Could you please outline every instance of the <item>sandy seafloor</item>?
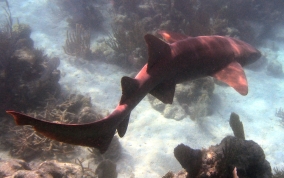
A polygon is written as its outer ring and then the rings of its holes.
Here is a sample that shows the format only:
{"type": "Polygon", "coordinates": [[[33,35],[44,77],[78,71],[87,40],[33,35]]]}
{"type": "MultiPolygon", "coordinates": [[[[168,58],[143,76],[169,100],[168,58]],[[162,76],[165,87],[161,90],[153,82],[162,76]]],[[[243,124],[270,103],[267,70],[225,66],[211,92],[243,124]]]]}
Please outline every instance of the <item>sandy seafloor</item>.
{"type": "MultiPolygon", "coordinates": [[[[214,110],[213,114],[207,117],[199,118],[194,122],[188,117],[180,121],[164,118],[161,113],[153,109],[150,104],[147,97],[132,111],[130,123],[126,135],[119,140],[123,148],[123,156],[117,164],[117,169],[119,173],[119,177],[129,177],[134,174],[136,178],[150,177],[160,177],[165,174],[170,170],[175,172],[181,169],[173,154],[173,150],[178,144],[183,143],[193,148],[199,149],[220,143],[223,138],[228,135],[233,135],[228,121],[231,112],[235,112],[239,114],[244,125],[246,138],[248,140],[253,140],[259,144],[263,149],[272,167],[284,168],[284,121],[275,116],[275,110],[284,107],[284,88],[283,77],[273,77],[266,74],[266,68],[257,70],[253,70],[245,69],[249,85],[249,94],[246,96],[242,96],[233,89],[229,87],[219,86],[215,87],[213,100],[214,110]]],[[[100,60],[95,60],[91,63],[87,62],[71,62],[74,61],[80,61],[65,54],[62,48],[65,42],[66,32],[68,26],[64,17],[57,8],[50,0],[27,0],[23,1],[15,0],[9,0],[13,18],[19,18],[20,22],[29,24],[33,31],[31,36],[35,43],[35,47],[44,49],[45,53],[52,57],[59,57],[61,61],[59,68],[62,74],[60,81],[62,88],[74,92],[85,94],[92,97],[92,104],[97,107],[107,110],[111,112],[118,103],[121,95],[120,80],[122,76],[129,75],[126,71],[115,65],[106,63],[100,60]]],[[[276,46],[279,46],[278,51],[270,50],[271,42],[264,46],[258,48],[265,54],[268,60],[278,59],[284,66],[284,42],[275,41],[276,46]]],[[[102,35],[94,32],[92,41],[95,46],[95,41],[102,38],[102,35]]],[[[280,27],[274,31],[283,37],[283,32],[280,27]]],[[[0,6],[4,6],[4,2],[0,2],[0,6]]],[[[107,29],[107,22],[105,26],[107,29]]]]}

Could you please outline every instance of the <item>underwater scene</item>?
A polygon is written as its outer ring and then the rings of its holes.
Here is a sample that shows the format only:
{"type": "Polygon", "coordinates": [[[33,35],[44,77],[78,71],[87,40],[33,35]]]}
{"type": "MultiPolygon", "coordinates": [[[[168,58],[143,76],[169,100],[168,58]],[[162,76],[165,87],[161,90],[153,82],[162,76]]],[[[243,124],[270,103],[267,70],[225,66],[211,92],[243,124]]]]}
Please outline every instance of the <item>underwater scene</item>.
{"type": "Polygon", "coordinates": [[[0,0],[0,149],[0,178],[122,178],[284,178],[284,76],[283,72],[284,56],[284,1],[268,0],[81,0],[0,0]]]}

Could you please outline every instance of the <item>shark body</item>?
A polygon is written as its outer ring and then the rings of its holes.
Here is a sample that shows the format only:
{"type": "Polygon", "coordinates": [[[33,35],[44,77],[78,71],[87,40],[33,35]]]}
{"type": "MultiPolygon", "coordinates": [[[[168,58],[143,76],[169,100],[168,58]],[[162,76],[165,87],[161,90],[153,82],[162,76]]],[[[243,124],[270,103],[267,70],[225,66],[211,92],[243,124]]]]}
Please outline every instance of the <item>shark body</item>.
{"type": "Polygon", "coordinates": [[[123,137],[126,132],[131,112],[148,93],[153,95],[164,103],[171,104],[173,100],[176,84],[208,76],[212,76],[228,84],[241,94],[245,96],[248,92],[248,87],[246,77],[242,67],[257,60],[261,55],[259,51],[252,46],[240,40],[228,37],[220,36],[207,36],[189,37],[184,35],[163,31],[158,32],[164,39],[164,41],[150,34],[145,35],[145,40],[148,46],[148,62],[140,71],[134,79],[129,77],[122,77],[121,81],[122,91],[122,96],[120,102],[111,114],[98,121],[87,124],[62,124],[49,122],[41,120],[13,111],[6,111],[11,114],[18,125],[31,125],[40,133],[50,138],[63,142],[79,145],[94,147],[99,149],[102,154],[106,151],[117,129],[119,137],[123,137]]]}

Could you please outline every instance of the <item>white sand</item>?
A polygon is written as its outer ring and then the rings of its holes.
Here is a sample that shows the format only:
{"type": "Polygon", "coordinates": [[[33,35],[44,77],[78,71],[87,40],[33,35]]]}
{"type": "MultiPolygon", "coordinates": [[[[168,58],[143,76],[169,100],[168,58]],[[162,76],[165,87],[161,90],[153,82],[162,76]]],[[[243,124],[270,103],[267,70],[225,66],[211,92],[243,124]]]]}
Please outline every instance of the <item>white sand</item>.
{"type": "MultiPolygon", "coordinates": [[[[179,143],[183,143],[193,148],[207,148],[208,146],[218,144],[226,135],[233,135],[228,122],[231,112],[235,112],[239,114],[244,126],[247,140],[253,140],[259,144],[263,149],[272,167],[284,168],[284,128],[280,118],[275,116],[275,110],[283,106],[284,92],[283,78],[276,78],[266,74],[265,69],[259,71],[245,70],[248,79],[249,87],[249,94],[246,96],[242,96],[233,89],[228,87],[216,86],[214,93],[214,111],[213,115],[192,121],[189,117],[179,121],[164,118],[161,114],[152,108],[147,97],[133,110],[128,130],[125,136],[120,139],[123,149],[123,157],[118,163],[119,177],[130,177],[132,171],[136,178],[153,177],[160,177],[170,171],[177,171],[181,169],[173,154],[173,150],[179,143]]],[[[95,61],[91,64],[85,64],[78,62],[74,66],[73,58],[64,54],[62,47],[65,41],[65,35],[67,27],[67,23],[57,9],[57,7],[48,0],[27,0],[23,1],[15,0],[9,0],[13,17],[18,17],[20,22],[29,24],[33,28],[32,38],[35,42],[35,46],[44,49],[46,53],[52,57],[58,57],[62,60],[59,68],[64,76],[61,78],[60,83],[64,89],[86,94],[92,97],[93,105],[111,111],[115,108],[119,101],[121,91],[120,86],[120,81],[121,77],[128,74],[122,71],[120,67],[102,62],[95,61]]],[[[271,51],[269,47],[260,49],[267,54],[268,61],[276,58],[284,65],[283,49],[284,43],[280,46],[279,51],[271,51]]]]}

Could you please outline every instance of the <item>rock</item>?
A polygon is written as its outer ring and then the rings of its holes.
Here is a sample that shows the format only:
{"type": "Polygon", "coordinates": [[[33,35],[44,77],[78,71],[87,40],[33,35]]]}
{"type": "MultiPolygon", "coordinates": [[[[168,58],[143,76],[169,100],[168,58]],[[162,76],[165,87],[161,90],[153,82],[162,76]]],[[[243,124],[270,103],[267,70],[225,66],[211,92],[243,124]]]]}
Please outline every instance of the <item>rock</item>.
{"type": "Polygon", "coordinates": [[[164,117],[176,120],[179,121],[177,120],[182,120],[186,115],[185,111],[184,110],[181,106],[175,103],[175,102],[174,100],[174,104],[170,105],[166,105],[164,110],[163,113],[164,117]]]}
{"type": "Polygon", "coordinates": [[[151,95],[148,95],[148,97],[150,100],[153,108],[160,112],[163,112],[165,108],[165,104],[163,103],[158,99],[151,95]]]}
{"type": "Polygon", "coordinates": [[[171,171],[169,172],[164,176],[161,178],[186,178],[187,176],[187,172],[184,170],[183,170],[179,171],[179,172],[175,174],[172,172],[171,171]]]}
{"type": "Polygon", "coordinates": [[[27,163],[23,160],[16,159],[12,159],[7,161],[1,160],[0,163],[0,177],[5,177],[10,176],[16,172],[20,170],[31,170],[31,169],[27,163]]]}

